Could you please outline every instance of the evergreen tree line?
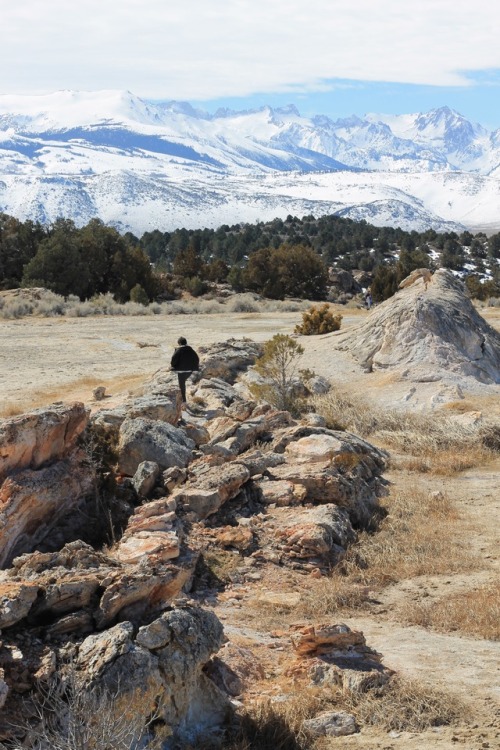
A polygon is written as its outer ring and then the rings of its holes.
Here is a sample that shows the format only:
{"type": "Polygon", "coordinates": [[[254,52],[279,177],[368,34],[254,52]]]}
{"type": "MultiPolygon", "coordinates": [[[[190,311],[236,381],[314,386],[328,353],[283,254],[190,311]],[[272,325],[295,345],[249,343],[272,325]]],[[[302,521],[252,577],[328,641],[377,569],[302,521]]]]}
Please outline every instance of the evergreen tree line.
{"type": "Polygon", "coordinates": [[[271,298],[290,296],[319,300],[325,298],[328,282],[328,265],[349,271],[356,268],[373,274],[372,293],[375,300],[382,300],[394,293],[400,281],[415,268],[441,266],[460,271],[466,266],[469,273],[467,283],[474,297],[499,296],[500,233],[490,236],[469,233],[406,232],[398,228],[376,226],[335,216],[276,219],[266,223],[224,225],[215,230],[207,229],[146,232],[139,238],[130,233],[122,235],[96,218],[80,229],[71,220],[60,219],[48,227],[33,221],[24,222],[0,213],[0,289],[23,286],[43,286],[63,296],[73,294],[83,299],[110,291],[118,302],[134,299],[145,303],[157,297],[174,297],[182,287],[196,296],[206,291],[209,282],[228,282],[238,291],[250,290],[271,298]],[[487,271],[492,279],[485,283],[482,277],[487,271]]]}

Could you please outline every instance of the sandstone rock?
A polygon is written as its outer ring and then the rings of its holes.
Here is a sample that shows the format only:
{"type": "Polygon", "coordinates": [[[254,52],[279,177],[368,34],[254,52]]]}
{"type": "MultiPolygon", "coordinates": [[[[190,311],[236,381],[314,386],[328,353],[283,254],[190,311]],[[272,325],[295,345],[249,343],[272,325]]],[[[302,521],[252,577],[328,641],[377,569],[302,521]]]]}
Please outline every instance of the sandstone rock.
{"type": "Polygon", "coordinates": [[[170,492],[177,486],[184,483],[187,477],[187,469],[175,466],[167,469],[163,472],[163,484],[166,490],[170,492]]]}
{"type": "Polygon", "coordinates": [[[265,679],[265,671],[254,651],[229,642],[224,644],[218,653],[207,665],[205,672],[216,685],[227,694],[235,697],[241,694],[250,684],[265,679]]]}
{"type": "Polygon", "coordinates": [[[294,424],[293,417],[287,412],[276,411],[272,410],[257,416],[253,413],[251,418],[242,423],[235,422],[222,436],[220,433],[213,436],[210,443],[220,443],[235,455],[239,454],[247,450],[259,440],[267,440],[274,433],[279,430],[290,426],[294,424]]]}
{"type": "Polygon", "coordinates": [[[108,577],[105,582],[106,586],[95,613],[95,619],[99,628],[105,628],[117,621],[129,620],[140,621],[148,614],[162,611],[181,591],[192,576],[199,555],[187,549],[182,549],[174,564],[163,561],[163,553],[160,545],[157,553],[153,548],[136,566],[127,566],[123,572],[108,577]]]}
{"type": "Polygon", "coordinates": [[[367,370],[386,370],[407,369],[407,378],[415,381],[428,380],[431,374],[444,381],[449,380],[451,376],[471,377],[483,383],[500,383],[500,334],[487,324],[470,301],[463,284],[448,269],[438,269],[425,289],[424,279],[420,278],[375,308],[362,324],[348,331],[330,334],[332,347],[351,352],[352,356],[367,370]]]}
{"type": "MultiPolygon", "coordinates": [[[[84,500],[94,492],[95,472],[82,452],[75,450],[71,456],[36,471],[28,469],[7,478],[0,487],[0,566],[4,567],[10,563],[15,556],[34,549],[53,533],[55,527],[73,513],[84,500]]],[[[69,525],[68,534],[74,533],[79,519],[73,517],[73,528],[69,525]]]]}
{"type": "Polygon", "coordinates": [[[250,472],[245,466],[239,463],[233,462],[227,465],[210,469],[195,477],[187,484],[175,490],[174,495],[177,501],[182,503],[185,510],[192,512],[199,519],[203,519],[216,512],[222,504],[236,496],[242,486],[250,477],[250,472]]]}
{"type": "Polygon", "coordinates": [[[210,439],[210,435],[208,431],[204,426],[199,424],[195,424],[188,422],[183,428],[188,438],[194,442],[196,447],[199,447],[208,443],[210,439]]]}
{"type": "MultiPolygon", "coordinates": [[[[0,582],[0,629],[5,629],[27,616],[39,592],[39,585],[20,582],[0,582]]],[[[1,695],[1,682],[0,684],[0,697],[1,695]]]]}
{"type": "Polygon", "coordinates": [[[73,448],[76,440],[86,427],[88,420],[88,412],[82,403],[75,403],[70,406],[62,404],[54,404],[50,407],[45,407],[8,419],[0,419],[0,480],[13,473],[26,469],[36,469],[54,460],[64,458],[73,448]]]}
{"type": "Polygon", "coordinates": [[[234,388],[222,379],[216,377],[209,379],[203,378],[196,386],[194,393],[194,397],[202,401],[207,412],[223,414],[225,410],[234,400],[238,398],[238,395],[234,388]]]}
{"type": "Polygon", "coordinates": [[[284,455],[271,451],[263,452],[259,450],[245,452],[238,456],[238,463],[242,463],[249,471],[252,477],[266,472],[268,468],[275,467],[284,464],[286,460],[284,455]]]}
{"type": "Polygon", "coordinates": [[[320,434],[313,434],[297,440],[288,444],[285,451],[288,460],[298,463],[324,462],[331,461],[337,455],[341,453],[342,449],[345,444],[334,435],[320,434]]]}
{"type": "Polygon", "coordinates": [[[199,350],[202,355],[202,371],[204,379],[213,378],[218,378],[233,384],[239,373],[243,372],[255,363],[256,359],[261,356],[263,350],[262,345],[250,340],[242,340],[230,339],[224,342],[214,344],[209,347],[203,347],[199,350]]]}
{"type": "Polygon", "coordinates": [[[365,646],[365,638],[361,632],[353,631],[347,626],[342,624],[333,625],[308,626],[299,629],[291,638],[293,647],[298,655],[303,656],[317,655],[331,652],[333,650],[362,647],[365,646]]]}
{"type": "Polygon", "coordinates": [[[334,737],[345,736],[358,732],[359,730],[354,716],[343,711],[337,712],[330,711],[324,712],[313,718],[305,720],[302,724],[302,729],[312,737],[330,736],[334,737]]]}
{"type": "Polygon", "coordinates": [[[141,531],[120,542],[114,554],[115,558],[123,563],[130,564],[138,563],[146,556],[160,562],[166,561],[178,557],[180,553],[180,544],[177,534],[173,531],[165,531],[149,530],[147,531],[141,531]]]}
{"type": "Polygon", "coordinates": [[[192,451],[195,446],[194,442],[188,438],[182,430],[178,429],[167,423],[141,418],[135,419],[126,419],[120,427],[118,468],[121,473],[133,476],[139,464],[145,461],[155,461],[162,470],[175,466],[184,467],[190,462],[192,451]]]}
{"type": "Polygon", "coordinates": [[[180,404],[178,388],[172,388],[169,392],[163,395],[155,394],[148,394],[137,398],[127,405],[127,418],[131,419],[142,418],[165,422],[176,425],[180,416],[180,404]]]}
{"type": "Polygon", "coordinates": [[[302,485],[297,484],[284,480],[271,481],[267,480],[261,480],[255,483],[261,499],[264,504],[275,504],[278,506],[289,506],[300,505],[306,497],[307,491],[302,485]]]}
{"type": "Polygon", "coordinates": [[[254,541],[254,536],[251,530],[242,526],[232,527],[228,526],[217,532],[217,542],[223,547],[231,547],[240,551],[244,551],[250,548],[254,541]]]}
{"type": "Polygon", "coordinates": [[[98,387],[94,389],[92,393],[93,395],[94,400],[99,401],[103,400],[105,396],[106,392],[106,388],[103,386],[98,386],[98,387]]]}
{"type": "Polygon", "coordinates": [[[156,462],[150,461],[145,461],[139,464],[132,479],[132,483],[138,495],[143,497],[147,497],[154,487],[160,474],[160,468],[156,462]]]}
{"type": "Polygon", "coordinates": [[[291,517],[286,517],[283,511],[277,509],[273,514],[273,518],[276,522],[276,530],[268,530],[268,526],[264,528],[264,537],[268,543],[276,545],[282,554],[296,561],[305,561],[324,568],[328,568],[342,558],[348,545],[356,540],[356,534],[352,527],[346,510],[339,508],[335,505],[329,504],[321,506],[296,510],[291,517]],[[265,536],[270,533],[274,534],[274,539],[265,536]]]}

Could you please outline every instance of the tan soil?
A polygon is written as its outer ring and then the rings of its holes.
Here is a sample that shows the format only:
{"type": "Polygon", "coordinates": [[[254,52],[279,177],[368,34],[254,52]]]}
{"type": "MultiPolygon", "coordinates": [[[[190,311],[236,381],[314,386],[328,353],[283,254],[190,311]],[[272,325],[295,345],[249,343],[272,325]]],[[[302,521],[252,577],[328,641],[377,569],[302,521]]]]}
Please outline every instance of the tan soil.
{"type": "MultiPolygon", "coordinates": [[[[449,478],[427,476],[422,479],[429,491],[444,490],[457,504],[464,519],[464,545],[472,546],[479,556],[479,568],[466,575],[426,576],[402,582],[380,592],[372,612],[345,620],[347,624],[364,632],[368,644],[383,654],[383,663],[405,675],[420,677],[428,686],[445,687],[468,700],[468,714],[459,728],[440,727],[423,733],[386,733],[366,727],[360,734],[332,741],[324,747],[372,750],[404,750],[500,748],[500,644],[450,633],[438,633],[419,627],[403,625],[397,614],[407,601],[444,596],[448,591],[464,589],[498,577],[500,541],[498,524],[500,499],[499,463],[449,478]]],[[[0,409],[3,414],[58,400],[82,400],[96,408],[119,401],[129,391],[158,369],[167,366],[177,337],[184,334],[194,347],[243,335],[262,342],[278,332],[291,333],[301,314],[297,313],[194,315],[159,317],[124,317],[0,320],[0,379],[2,399],[0,409]],[[106,386],[109,400],[92,404],[92,390],[97,384],[106,386]]],[[[365,376],[353,361],[330,350],[327,337],[300,338],[306,350],[303,366],[386,404],[409,385],[391,382],[391,375],[365,376]]],[[[240,592],[236,601],[229,592],[214,606],[232,636],[264,653],[270,677],[269,690],[273,690],[273,673],[279,673],[279,663],[292,656],[287,638],[282,641],[284,651],[269,648],[269,634],[255,626],[255,591],[240,592]]],[[[499,386],[489,392],[467,395],[458,412],[484,408],[489,416],[500,414],[499,386]]],[[[254,589],[286,590],[286,570],[273,570],[264,580],[256,581],[254,589]]],[[[343,328],[353,324],[366,312],[344,310],[343,328]]],[[[491,323],[500,329],[500,312],[493,308],[483,313],[491,323]]],[[[397,471],[390,479],[399,482],[397,471]]]]}

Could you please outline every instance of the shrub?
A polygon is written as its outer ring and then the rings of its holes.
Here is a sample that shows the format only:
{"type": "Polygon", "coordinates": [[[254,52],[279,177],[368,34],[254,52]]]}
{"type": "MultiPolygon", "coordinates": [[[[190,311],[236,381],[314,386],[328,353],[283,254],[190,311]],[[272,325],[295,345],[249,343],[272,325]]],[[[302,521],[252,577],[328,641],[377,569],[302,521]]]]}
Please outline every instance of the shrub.
{"type": "Polygon", "coordinates": [[[140,284],[136,284],[130,291],[130,301],[147,306],[149,303],[149,299],[147,294],[144,289],[140,284]]]}
{"type": "Polygon", "coordinates": [[[193,297],[197,297],[203,295],[207,290],[207,286],[205,282],[198,276],[184,278],[183,283],[184,287],[193,297]]]}
{"type": "Polygon", "coordinates": [[[314,306],[302,313],[302,324],[295,326],[295,333],[303,335],[320,335],[339,330],[341,325],[342,316],[339,314],[334,314],[328,304],[326,303],[318,306],[314,306]]]}
{"type": "Polygon", "coordinates": [[[294,411],[296,404],[296,375],[298,363],[298,359],[304,352],[302,346],[289,336],[282,334],[277,334],[264,344],[264,354],[255,362],[255,370],[268,382],[264,384],[253,386],[252,390],[256,391],[255,396],[264,398],[279,409],[294,411]]]}

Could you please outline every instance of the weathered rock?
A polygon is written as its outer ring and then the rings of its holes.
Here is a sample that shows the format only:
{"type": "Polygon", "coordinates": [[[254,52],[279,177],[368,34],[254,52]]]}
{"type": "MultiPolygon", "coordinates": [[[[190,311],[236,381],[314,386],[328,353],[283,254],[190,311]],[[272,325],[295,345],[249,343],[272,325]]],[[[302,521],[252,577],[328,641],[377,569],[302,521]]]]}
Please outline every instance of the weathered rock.
{"type": "Polygon", "coordinates": [[[203,425],[195,424],[191,422],[187,422],[184,426],[184,430],[189,439],[190,439],[194,442],[196,447],[199,447],[208,443],[210,439],[210,435],[207,429],[203,425]]]}
{"type": "Polygon", "coordinates": [[[194,514],[199,519],[203,519],[216,512],[222,504],[235,497],[244,483],[250,478],[250,472],[245,466],[239,463],[233,462],[224,466],[210,469],[195,477],[187,484],[174,490],[174,496],[177,501],[183,504],[184,509],[194,514]]]}
{"type": "Polygon", "coordinates": [[[314,738],[325,736],[337,737],[350,735],[359,731],[356,721],[354,716],[345,712],[338,712],[328,711],[320,714],[313,718],[305,720],[302,724],[302,729],[310,736],[314,738]]]}
{"type": "Polygon", "coordinates": [[[187,471],[185,468],[181,468],[177,466],[172,467],[163,472],[163,485],[166,491],[170,492],[176,487],[181,484],[185,482],[187,478],[187,471]]]}
{"type": "Polygon", "coordinates": [[[53,533],[55,527],[64,521],[68,527],[68,536],[72,536],[81,520],[76,516],[72,515],[82,502],[94,493],[95,471],[81,451],[74,449],[73,454],[49,466],[36,470],[27,469],[8,477],[0,487],[0,566],[4,567],[10,563],[15,556],[34,549],[53,533]],[[68,525],[67,520],[73,520],[73,525],[68,525]]]}
{"type": "Polygon", "coordinates": [[[230,339],[224,342],[214,344],[207,348],[201,347],[199,351],[202,355],[202,371],[204,379],[213,378],[218,378],[233,384],[238,374],[246,370],[255,363],[256,359],[261,356],[263,350],[262,345],[250,340],[242,340],[230,339]]]}
{"type": "Polygon", "coordinates": [[[281,432],[274,442],[274,450],[285,453],[286,462],[281,465],[268,468],[267,475],[274,480],[287,481],[306,488],[305,501],[316,503],[333,503],[347,509],[352,522],[359,526],[370,527],[377,512],[378,498],[386,493],[386,482],[381,475],[386,464],[387,454],[352,434],[302,425],[281,432]]]}
{"type": "Polygon", "coordinates": [[[55,460],[63,458],[73,449],[76,440],[86,427],[88,420],[88,412],[82,403],[75,403],[71,405],[56,404],[8,419],[0,419],[0,480],[13,473],[26,469],[36,469],[55,460]]]}
{"type": "Polygon", "coordinates": [[[0,629],[4,629],[9,627],[25,617],[26,617],[38,595],[39,589],[39,585],[20,582],[9,582],[0,582],[0,629]]]}
{"type": "Polygon", "coordinates": [[[303,562],[327,569],[342,558],[348,545],[356,540],[356,534],[352,527],[346,510],[339,508],[335,505],[330,504],[314,507],[295,509],[293,515],[287,514],[283,509],[277,509],[273,512],[272,517],[275,523],[271,526],[266,524],[263,531],[263,544],[277,546],[281,554],[281,560],[287,558],[296,562],[303,562]]]}
{"type": "Polygon", "coordinates": [[[332,347],[348,351],[366,370],[404,370],[407,378],[415,382],[426,381],[431,377],[445,381],[452,375],[473,378],[483,383],[500,383],[500,334],[487,324],[470,301],[463,284],[448,269],[439,269],[432,275],[432,280],[427,285],[421,277],[375,308],[364,322],[348,331],[329,334],[332,347]]]}
{"type": "Polygon", "coordinates": [[[268,468],[275,467],[284,464],[286,460],[284,455],[271,451],[263,452],[259,450],[254,451],[249,451],[238,456],[238,463],[242,463],[249,471],[252,477],[266,472],[268,468]]]}
{"type": "Polygon", "coordinates": [[[235,399],[239,398],[237,392],[230,384],[219,378],[213,378],[209,379],[203,378],[197,385],[194,394],[195,399],[202,401],[205,409],[213,419],[214,414],[224,414],[226,407],[233,403],[235,399]]]}
{"type": "Polygon", "coordinates": [[[148,394],[137,398],[127,405],[127,419],[143,418],[165,422],[176,425],[180,415],[180,405],[178,388],[172,389],[164,395],[154,394],[148,394]]]}
{"type": "Polygon", "coordinates": [[[255,483],[258,490],[261,501],[265,504],[274,504],[278,506],[289,506],[300,505],[305,499],[307,492],[305,488],[301,485],[284,480],[268,481],[270,480],[261,480],[255,483]]]}
{"type": "Polygon", "coordinates": [[[233,643],[227,642],[218,653],[207,665],[205,672],[216,685],[227,694],[235,697],[241,694],[250,684],[264,679],[265,671],[254,652],[248,648],[241,647],[233,643]]]}
{"type": "Polygon", "coordinates": [[[132,479],[132,483],[138,495],[143,497],[147,497],[154,487],[160,474],[160,468],[156,462],[150,461],[145,461],[139,464],[132,479]]]}
{"type": "Polygon", "coordinates": [[[94,389],[92,393],[94,400],[99,401],[103,400],[105,396],[106,392],[106,388],[103,386],[99,386],[94,389]]]}
{"type": "Polygon", "coordinates": [[[347,626],[343,624],[333,625],[307,626],[299,629],[291,638],[293,647],[298,655],[303,656],[319,655],[331,652],[333,650],[343,650],[350,648],[364,647],[366,644],[365,638],[361,632],[353,631],[347,626]]]}
{"type": "Polygon", "coordinates": [[[139,464],[145,461],[153,461],[157,463],[161,470],[176,466],[185,467],[192,458],[192,452],[195,447],[194,442],[188,438],[182,430],[178,429],[167,423],[141,418],[127,419],[120,426],[118,453],[118,468],[121,473],[133,476],[139,464]]]}
{"type": "Polygon", "coordinates": [[[259,440],[267,441],[277,431],[295,424],[293,419],[288,412],[277,411],[271,410],[257,416],[253,413],[251,418],[242,423],[235,421],[232,425],[228,425],[224,432],[219,431],[214,434],[210,441],[210,444],[219,443],[235,455],[237,455],[247,450],[259,440]]]}
{"type": "Polygon", "coordinates": [[[231,547],[240,551],[244,551],[250,548],[254,541],[254,535],[251,529],[241,526],[232,527],[228,525],[217,532],[217,541],[223,548],[231,547]]]}

